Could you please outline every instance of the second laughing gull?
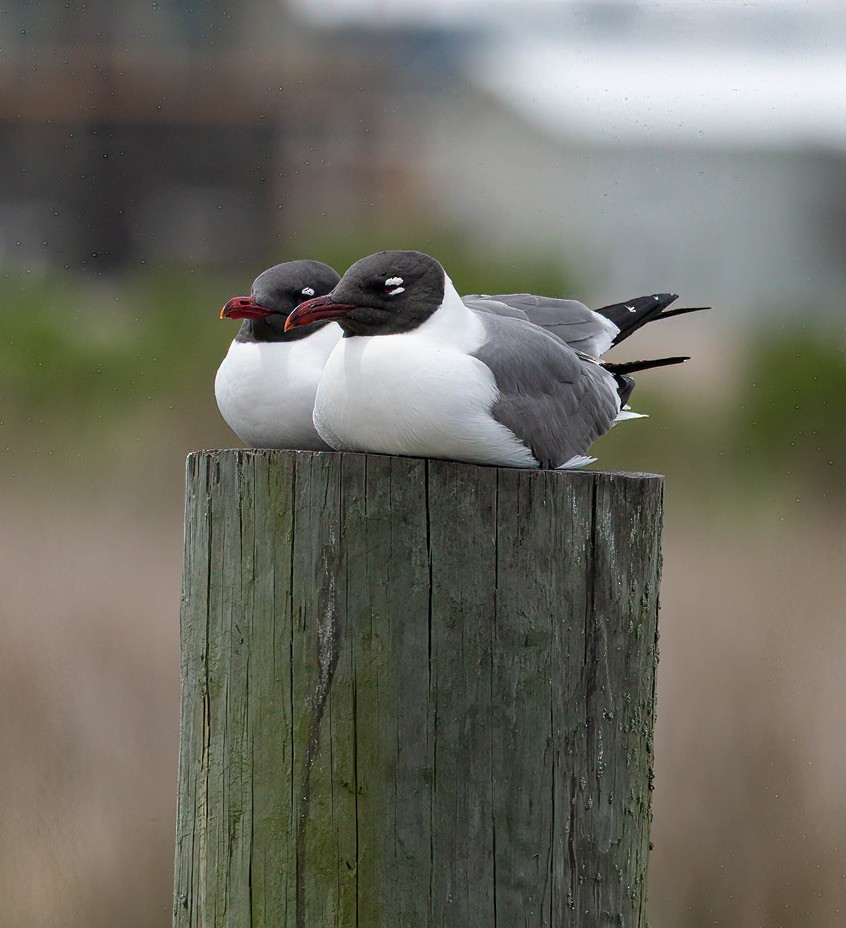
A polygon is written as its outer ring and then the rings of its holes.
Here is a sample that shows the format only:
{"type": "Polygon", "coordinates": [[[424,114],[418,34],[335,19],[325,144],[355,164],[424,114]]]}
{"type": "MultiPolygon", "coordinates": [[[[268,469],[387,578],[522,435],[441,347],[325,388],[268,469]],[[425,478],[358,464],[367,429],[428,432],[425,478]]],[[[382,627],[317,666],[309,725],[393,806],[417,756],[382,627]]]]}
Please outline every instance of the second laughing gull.
{"type": "Polygon", "coordinates": [[[328,446],[315,430],[312,417],[315,394],[325,361],[343,333],[336,324],[324,322],[286,331],[285,323],[290,312],[303,301],[328,293],[339,282],[340,276],[329,266],[317,261],[297,260],[276,265],[256,277],[250,296],[236,297],[228,301],[221,312],[221,318],[243,319],[242,325],[217,373],[215,381],[215,395],[222,416],[242,441],[251,447],[326,450],[328,446]]]}
{"type": "Polygon", "coordinates": [[[284,327],[289,331],[321,321],[335,320],[345,332],[326,362],[315,399],[314,422],[321,437],[335,449],[441,458],[506,466],[552,468],[580,466],[593,460],[586,455],[595,439],[609,430],[616,421],[635,415],[622,410],[632,388],[631,371],[685,360],[676,358],[622,365],[603,364],[577,351],[556,336],[523,319],[466,306],[438,261],[415,251],[385,251],[357,261],[328,295],[304,302],[291,313],[284,327]]]}

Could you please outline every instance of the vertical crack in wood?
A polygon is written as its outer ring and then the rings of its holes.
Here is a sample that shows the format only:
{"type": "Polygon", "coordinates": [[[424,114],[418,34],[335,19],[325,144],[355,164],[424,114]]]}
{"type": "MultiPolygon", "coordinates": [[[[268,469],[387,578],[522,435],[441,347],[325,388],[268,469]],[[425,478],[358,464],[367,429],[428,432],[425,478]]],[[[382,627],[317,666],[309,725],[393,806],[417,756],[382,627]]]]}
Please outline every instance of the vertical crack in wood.
{"type": "Polygon", "coordinates": [[[577,869],[578,863],[575,845],[576,819],[576,808],[578,785],[576,774],[574,772],[571,777],[572,785],[572,796],[569,817],[568,852],[570,868],[570,888],[567,903],[569,909],[575,909],[578,892],[578,884],[577,869]]]}
{"type": "MultiPolygon", "coordinates": [[[[197,857],[198,853],[196,820],[198,784],[195,780],[194,757],[188,748],[187,739],[196,737],[193,701],[196,695],[191,674],[196,617],[192,614],[196,604],[195,582],[198,574],[202,577],[199,561],[197,541],[201,533],[199,492],[200,474],[199,455],[195,452],[187,456],[185,488],[184,563],[180,612],[180,699],[181,713],[177,808],[177,850],[174,863],[173,925],[192,925],[197,888],[197,857]],[[190,850],[186,850],[186,832],[190,834],[190,850]],[[190,730],[187,725],[188,717],[192,719],[190,730]]],[[[205,576],[207,581],[209,571],[206,566],[205,576]]]]}
{"type": "MultiPolygon", "coordinates": [[[[295,625],[294,596],[294,574],[295,552],[297,544],[296,498],[297,478],[298,474],[297,459],[294,454],[291,461],[290,505],[291,521],[290,552],[287,594],[290,604],[289,643],[289,671],[288,690],[289,696],[288,717],[291,721],[289,734],[290,780],[290,809],[292,813],[296,806],[295,743],[295,730],[294,670],[295,666],[294,653],[295,625]]],[[[299,865],[296,853],[296,839],[295,841],[294,869],[295,903],[299,897],[297,892],[299,865]]],[[[288,871],[289,863],[286,859],[286,917],[290,896],[290,875],[288,871]]],[[[274,602],[278,600],[274,584],[274,602]]]]}
{"type": "MultiPolygon", "coordinates": [[[[360,814],[359,791],[358,699],[356,649],[356,630],[349,625],[349,632],[351,664],[352,700],[352,737],[353,757],[352,761],[353,773],[355,830],[355,926],[358,928],[360,916],[360,814]]],[[[367,507],[368,464],[365,456],[361,487],[365,518],[365,534],[367,531],[367,507]]],[[[348,611],[350,601],[349,590],[350,570],[348,560],[345,576],[345,601],[348,611]]],[[[343,518],[346,519],[346,509],[343,509],[343,518]]],[[[346,500],[342,500],[342,507],[347,505],[346,500]]]]}
{"type": "Polygon", "coordinates": [[[596,477],[591,482],[591,501],[589,529],[588,536],[589,542],[586,552],[586,574],[587,578],[584,626],[584,651],[583,666],[586,672],[586,714],[589,700],[592,693],[591,684],[595,682],[590,671],[590,656],[589,652],[592,638],[590,633],[593,620],[594,606],[594,591],[596,551],[597,515],[597,483],[600,477],[596,477]]]}
{"type": "Polygon", "coordinates": [[[213,459],[207,455],[205,463],[205,491],[204,512],[206,523],[207,542],[206,555],[205,636],[203,655],[202,684],[203,712],[203,736],[200,775],[199,818],[200,835],[199,841],[198,880],[199,888],[197,904],[200,920],[205,907],[205,898],[207,883],[207,841],[209,809],[211,717],[209,668],[210,652],[213,522],[213,512],[212,493],[210,489],[213,459]]]}
{"type": "Polygon", "coordinates": [[[650,831],[653,819],[652,798],[651,794],[654,787],[654,738],[657,709],[657,668],[659,657],[659,634],[660,590],[663,567],[662,540],[664,504],[664,485],[662,480],[659,485],[656,504],[653,515],[654,519],[654,528],[652,558],[654,566],[650,581],[655,591],[654,606],[655,625],[653,637],[653,656],[651,689],[650,693],[649,738],[647,753],[647,765],[648,787],[646,796],[647,806],[645,832],[642,844],[643,851],[642,878],[643,882],[638,911],[638,925],[648,926],[648,876],[649,858],[652,847],[650,831]]]}
{"type": "Polygon", "coordinates": [[[429,798],[429,847],[430,867],[428,912],[431,921],[434,913],[434,884],[435,870],[434,847],[434,828],[435,800],[437,784],[437,705],[433,688],[433,566],[432,533],[430,502],[430,461],[424,460],[424,487],[426,542],[428,571],[428,598],[427,611],[428,633],[428,700],[432,707],[431,718],[431,747],[430,754],[432,761],[431,790],[429,798]]]}
{"type": "MultiPolygon", "coordinates": [[[[550,724],[549,747],[551,762],[551,771],[550,786],[551,790],[550,803],[550,815],[549,838],[547,865],[547,882],[549,889],[549,902],[548,907],[549,921],[551,925],[555,910],[555,879],[556,815],[557,747],[555,733],[555,701],[551,690],[549,696],[550,724]]],[[[550,682],[553,678],[552,666],[550,666],[550,682]]],[[[556,654],[553,648],[552,654],[556,654]]]]}
{"type": "Polygon", "coordinates": [[[310,799],[310,777],[320,746],[320,729],[339,656],[339,631],[337,611],[337,560],[338,543],[336,526],[331,526],[328,544],[324,546],[322,557],[323,577],[318,601],[317,638],[318,680],[311,702],[311,719],[308,745],[302,772],[296,840],[296,928],[306,928],[304,891],[305,885],[306,841],[310,799]]]}
{"type": "MultiPolygon", "coordinates": [[[[499,534],[500,530],[499,495],[499,487],[500,473],[497,468],[494,483],[494,577],[492,639],[492,645],[490,649],[490,703],[494,706],[494,685],[495,675],[494,658],[498,633],[499,579],[500,566],[499,561],[499,534]]],[[[494,785],[495,773],[494,764],[490,762],[490,780],[492,847],[493,916],[493,928],[497,928],[497,911],[498,907],[497,890],[497,861],[496,830],[495,791],[494,785]]],[[[489,754],[493,759],[493,726],[490,725],[489,754]]]]}
{"type": "MultiPolygon", "coordinates": [[[[255,783],[254,740],[250,723],[251,707],[250,703],[252,674],[250,670],[251,666],[251,655],[249,647],[246,655],[245,678],[244,730],[244,737],[248,744],[250,753],[249,772],[250,781],[249,788],[249,831],[247,877],[247,911],[250,927],[253,923],[253,871],[255,824],[255,783]]],[[[248,612],[250,625],[249,634],[251,647],[253,639],[255,608],[255,574],[257,561],[255,511],[257,495],[256,460],[254,452],[244,455],[242,477],[251,484],[250,504],[252,508],[251,535],[247,540],[250,552],[251,574],[248,583],[250,606],[248,612]]],[[[243,553],[244,541],[243,528],[244,524],[242,508],[245,494],[240,493],[239,518],[241,526],[241,541],[243,553]]]]}

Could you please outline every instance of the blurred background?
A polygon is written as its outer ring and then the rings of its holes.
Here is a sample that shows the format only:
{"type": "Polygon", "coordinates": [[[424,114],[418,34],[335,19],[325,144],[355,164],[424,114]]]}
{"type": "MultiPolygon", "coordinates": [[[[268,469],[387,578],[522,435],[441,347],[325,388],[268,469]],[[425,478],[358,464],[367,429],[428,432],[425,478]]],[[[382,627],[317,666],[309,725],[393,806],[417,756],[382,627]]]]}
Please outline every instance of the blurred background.
{"type": "Polygon", "coordinates": [[[598,467],[665,472],[667,494],[650,916],[653,928],[836,926],[846,923],[846,415],[846,3],[811,0],[677,2],[652,0],[201,0],[47,2],[8,0],[0,11],[0,474],[0,796],[0,926],[165,928],[170,922],[178,726],[178,643],[184,454],[195,448],[237,445],[215,409],[212,383],[236,325],[218,320],[219,307],[274,262],[312,256],[339,268],[382,247],[414,247],[440,258],[461,292],[527,291],[576,297],[595,307],[652,291],[674,290],[684,305],[713,304],[712,312],[651,327],[616,350],[617,359],[691,353],[687,366],[640,375],[634,406],[651,415],[597,442],[598,467]]]}

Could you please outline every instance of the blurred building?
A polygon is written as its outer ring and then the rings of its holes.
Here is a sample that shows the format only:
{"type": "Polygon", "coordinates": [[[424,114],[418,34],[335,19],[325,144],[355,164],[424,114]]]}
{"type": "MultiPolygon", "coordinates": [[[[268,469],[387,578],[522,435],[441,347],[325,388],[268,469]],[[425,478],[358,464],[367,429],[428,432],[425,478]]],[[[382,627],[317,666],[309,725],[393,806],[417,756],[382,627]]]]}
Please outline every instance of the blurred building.
{"type": "Polygon", "coordinates": [[[0,58],[0,261],[11,267],[63,266],[105,269],[140,263],[234,263],[267,255],[281,236],[302,224],[319,223],[330,206],[349,223],[372,211],[373,202],[402,206],[413,160],[413,134],[393,132],[392,113],[408,112],[408,97],[423,96],[414,71],[411,82],[398,79],[376,52],[309,31],[276,0],[248,0],[234,7],[214,0],[144,4],[95,0],[84,5],[66,4],[60,13],[26,0],[13,0],[5,12],[7,54],[0,58]]]}
{"type": "Polygon", "coordinates": [[[138,263],[257,263],[271,255],[281,239],[304,229],[366,237],[373,227],[458,229],[466,239],[505,254],[530,250],[561,257],[598,300],[634,290],[669,289],[729,307],[794,310],[842,305],[846,276],[846,10],[830,3],[650,3],[637,0],[499,0],[425,4],[377,0],[248,0],[235,8],[215,0],[142,5],[98,0],[54,14],[45,6],[14,0],[7,10],[7,55],[0,59],[0,257],[8,266],[60,265],[106,268],[138,263]]]}
{"type": "Polygon", "coordinates": [[[489,42],[467,62],[468,87],[441,113],[430,156],[437,187],[469,230],[480,229],[493,245],[559,251],[602,300],[630,290],[677,289],[687,298],[734,308],[785,311],[842,308],[846,277],[846,10],[811,4],[649,4],[625,1],[538,5],[507,27],[493,30],[489,42]]]}

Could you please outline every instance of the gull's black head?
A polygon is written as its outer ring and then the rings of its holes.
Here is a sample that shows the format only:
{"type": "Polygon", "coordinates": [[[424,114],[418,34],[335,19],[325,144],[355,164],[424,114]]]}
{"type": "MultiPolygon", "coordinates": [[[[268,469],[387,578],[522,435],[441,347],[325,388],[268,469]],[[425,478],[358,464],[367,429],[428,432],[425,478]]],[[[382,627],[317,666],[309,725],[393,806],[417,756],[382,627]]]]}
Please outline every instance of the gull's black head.
{"type": "Polygon", "coordinates": [[[433,314],[443,302],[445,290],[445,271],[435,259],[416,251],[385,251],[365,257],[352,265],[328,295],[301,305],[289,318],[286,324],[288,332],[320,320],[335,319],[343,329],[346,336],[399,334],[416,328],[433,314]]]}
{"type": "Polygon", "coordinates": [[[221,318],[244,319],[237,337],[237,341],[293,341],[310,335],[325,323],[319,322],[307,327],[285,331],[285,323],[289,315],[300,303],[329,293],[339,280],[339,275],[328,265],[313,260],[296,260],[271,267],[258,276],[254,282],[250,296],[236,297],[228,301],[221,312],[221,318]]]}

